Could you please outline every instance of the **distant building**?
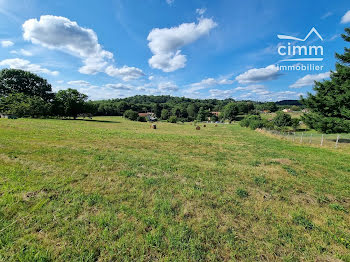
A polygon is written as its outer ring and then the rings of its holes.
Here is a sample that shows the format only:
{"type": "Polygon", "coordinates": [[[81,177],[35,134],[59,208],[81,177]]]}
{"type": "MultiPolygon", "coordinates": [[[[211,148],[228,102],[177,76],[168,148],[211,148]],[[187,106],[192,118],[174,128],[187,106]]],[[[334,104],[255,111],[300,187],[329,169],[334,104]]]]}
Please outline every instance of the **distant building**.
{"type": "Polygon", "coordinates": [[[17,116],[9,114],[0,114],[0,118],[11,119],[17,119],[17,116]]]}
{"type": "Polygon", "coordinates": [[[221,112],[210,112],[211,114],[216,116],[219,117],[220,113],[221,112]]]}
{"type": "Polygon", "coordinates": [[[293,111],[290,109],[286,109],[288,108],[281,110],[285,113],[289,113],[293,111]]]}
{"type": "Polygon", "coordinates": [[[309,113],[311,111],[308,109],[303,109],[302,112],[305,113],[309,113]]]}
{"type": "Polygon", "coordinates": [[[154,113],[150,112],[145,112],[147,113],[138,113],[138,116],[143,117],[145,117],[147,121],[156,121],[157,119],[154,113]]]}

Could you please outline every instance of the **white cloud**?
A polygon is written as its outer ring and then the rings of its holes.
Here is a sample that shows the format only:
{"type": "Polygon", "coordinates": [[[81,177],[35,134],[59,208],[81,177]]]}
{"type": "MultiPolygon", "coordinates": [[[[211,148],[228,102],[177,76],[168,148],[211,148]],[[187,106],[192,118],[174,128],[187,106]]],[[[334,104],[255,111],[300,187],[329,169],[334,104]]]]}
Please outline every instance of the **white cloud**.
{"type": "Polygon", "coordinates": [[[4,47],[10,47],[14,45],[15,44],[11,41],[7,40],[3,40],[2,42],[1,40],[1,46],[4,47]]]}
{"type": "Polygon", "coordinates": [[[123,83],[119,83],[115,84],[106,84],[105,87],[117,90],[130,90],[134,88],[130,85],[122,84],[123,83]]]}
{"type": "Polygon", "coordinates": [[[63,17],[48,15],[40,16],[40,20],[34,19],[29,19],[22,25],[23,29],[23,35],[24,39],[51,49],[57,49],[68,52],[82,58],[85,65],[79,69],[80,72],[86,74],[94,74],[103,70],[106,65],[108,60],[113,58],[113,54],[104,50],[98,42],[97,34],[93,30],[81,27],[75,22],[63,17]]]}
{"type": "Polygon", "coordinates": [[[190,85],[191,87],[189,91],[191,92],[196,91],[203,89],[204,89],[218,85],[228,85],[233,83],[234,81],[235,80],[230,80],[225,78],[221,79],[207,78],[200,81],[201,82],[194,83],[190,85]]]}
{"type": "Polygon", "coordinates": [[[342,24],[349,23],[350,23],[350,10],[346,12],[342,18],[341,21],[342,24]]]}
{"type": "Polygon", "coordinates": [[[170,5],[174,3],[174,0],[166,0],[167,4],[170,5]]]}
{"type": "Polygon", "coordinates": [[[55,76],[59,74],[59,72],[57,71],[50,71],[49,69],[43,68],[39,65],[35,64],[31,64],[31,62],[27,60],[24,60],[19,58],[16,58],[12,59],[7,59],[0,61],[0,66],[4,66],[9,67],[15,69],[21,69],[27,71],[29,71],[35,73],[41,73],[55,76]]]}
{"type": "Polygon", "coordinates": [[[151,81],[154,79],[154,75],[153,77],[152,75],[147,78],[151,81]]]}
{"type": "Polygon", "coordinates": [[[177,91],[179,89],[177,85],[175,83],[168,81],[170,82],[162,82],[158,84],[158,87],[159,91],[177,91]]]}
{"type": "Polygon", "coordinates": [[[33,55],[30,51],[23,49],[19,49],[21,50],[14,50],[10,51],[10,53],[20,55],[27,56],[31,56],[33,55]]]}
{"type": "Polygon", "coordinates": [[[196,8],[196,13],[200,15],[202,15],[206,12],[206,8],[198,8],[197,10],[196,8]]]}
{"type": "Polygon", "coordinates": [[[88,82],[83,80],[76,80],[67,82],[69,85],[74,85],[76,86],[87,87],[92,85],[88,82]]]}
{"type": "Polygon", "coordinates": [[[112,65],[113,59],[113,55],[111,52],[104,50],[98,41],[98,38],[95,32],[91,29],[85,28],[80,26],[75,22],[63,17],[48,15],[40,16],[40,20],[34,19],[29,19],[22,25],[23,29],[23,36],[25,40],[30,41],[35,44],[39,44],[50,49],[56,49],[81,58],[84,65],[78,71],[83,74],[95,74],[99,72],[105,72],[110,75],[116,76],[120,76],[124,79],[133,79],[142,75],[140,73],[141,70],[133,67],[127,67],[117,68],[112,65]],[[138,74],[134,73],[138,70],[138,74]]]}
{"type": "Polygon", "coordinates": [[[187,61],[186,56],[181,54],[180,48],[193,42],[202,36],[209,33],[211,29],[212,29],[218,25],[211,19],[205,18],[201,18],[198,23],[184,23],[176,27],[159,29],[157,28],[152,29],[147,38],[149,42],[148,46],[154,55],[149,60],[149,65],[153,68],[160,69],[166,72],[171,72],[181,68],[185,67],[187,61]]]}
{"type": "Polygon", "coordinates": [[[321,18],[321,19],[325,19],[333,15],[333,12],[328,12],[324,14],[321,18]]]}
{"type": "Polygon", "coordinates": [[[123,66],[122,68],[117,68],[111,65],[106,68],[106,73],[111,76],[116,76],[120,77],[125,81],[134,80],[139,78],[144,75],[143,71],[141,69],[134,67],[123,66]]]}
{"type": "Polygon", "coordinates": [[[60,84],[64,83],[64,80],[60,80],[56,81],[56,83],[60,84]]]}
{"type": "Polygon", "coordinates": [[[232,95],[233,95],[235,91],[234,89],[228,90],[215,89],[211,89],[210,91],[209,89],[209,94],[210,93],[212,98],[220,99],[224,99],[232,97],[232,95]]]}
{"type": "Polygon", "coordinates": [[[249,84],[256,83],[269,80],[273,80],[277,78],[280,74],[277,66],[273,65],[271,65],[264,68],[257,68],[251,69],[242,74],[238,75],[235,79],[241,84],[249,84]]]}
{"type": "Polygon", "coordinates": [[[314,84],[314,81],[320,81],[326,78],[329,78],[330,74],[330,72],[324,72],[326,73],[322,73],[313,75],[309,74],[299,79],[293,84],[288,87],[293,88],[300,88],[306,86],[310,86],[314,84]]]}

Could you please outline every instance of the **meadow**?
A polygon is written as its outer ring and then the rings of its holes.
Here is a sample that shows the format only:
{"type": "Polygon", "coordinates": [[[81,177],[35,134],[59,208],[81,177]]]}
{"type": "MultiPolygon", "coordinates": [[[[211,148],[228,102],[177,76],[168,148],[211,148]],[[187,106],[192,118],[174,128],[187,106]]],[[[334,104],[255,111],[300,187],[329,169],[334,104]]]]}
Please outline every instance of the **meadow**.
{"type": "Polygon", "coordinates": [[[149,129],[149,123],[134,122],[118,117],[98,117],[92,121],[47,119],[0,119],[0,261],[350,261],[350,147],[331,148],[300,145],[241,127],[237,124],[208,125],[198,130],[191,124],[157,123],[157,129],[149,129]]]}

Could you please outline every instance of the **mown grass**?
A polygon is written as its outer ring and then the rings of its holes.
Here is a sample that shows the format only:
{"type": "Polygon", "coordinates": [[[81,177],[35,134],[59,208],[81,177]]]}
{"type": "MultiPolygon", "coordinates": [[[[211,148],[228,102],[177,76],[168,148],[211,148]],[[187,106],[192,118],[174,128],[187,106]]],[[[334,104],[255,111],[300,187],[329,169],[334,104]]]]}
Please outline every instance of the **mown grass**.
{"type": "Polygon", "coordinates": [[[105,122],[91,121],[18,119],[14,120],[0,120],[0,260],[7,261],[178,261],[323,261],[350,261],[350,150],[344,149],[318,148],[298,145],[234,125],[220,125],[216,127],[210,124],[198,131],[190,124],[178,124],[158,123],[156,130],[150,129],[149,124],[128,121],[117,117],[98,118],[105,122]]]}

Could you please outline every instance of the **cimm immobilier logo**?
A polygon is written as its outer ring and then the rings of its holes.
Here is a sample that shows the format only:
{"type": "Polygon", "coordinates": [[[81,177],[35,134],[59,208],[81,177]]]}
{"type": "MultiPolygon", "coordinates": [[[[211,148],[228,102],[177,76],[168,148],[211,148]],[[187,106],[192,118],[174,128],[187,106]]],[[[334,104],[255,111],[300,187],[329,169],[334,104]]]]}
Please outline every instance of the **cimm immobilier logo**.
{"type": "Polygon", "coordinates": [[[303,62],[322,62],[324,50],[322,45],[309,45],[305,43],[313,33],[319,38],[315,41],[323,41],[322,37],[314,27],[309,31],[309,32],[304,39],[286,35],[277,35],[278,38],[282,40],[288,40],[287,44],[280,43],[277,50],[279,55],[284,58],[279,62],[300,62],[293,65],[278,65],[280,70],[295,71],[311,71],[315,70],[318,71],[323,69],[323,65],[317,64],[303,64],[303,62]],[[304,42],[305,44],[301,45],[297,43],[304,42]]]}

